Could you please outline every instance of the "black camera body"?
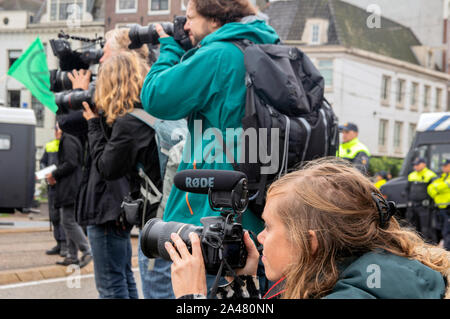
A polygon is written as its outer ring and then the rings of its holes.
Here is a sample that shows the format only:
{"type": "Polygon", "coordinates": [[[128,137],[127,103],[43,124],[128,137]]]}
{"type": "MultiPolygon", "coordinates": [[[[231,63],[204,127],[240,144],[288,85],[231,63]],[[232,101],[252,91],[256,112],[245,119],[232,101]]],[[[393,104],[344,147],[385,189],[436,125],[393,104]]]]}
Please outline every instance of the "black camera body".
{"type": "Polygon", "coordinates": [[[99,44],[103,49],[104,43],[102,37],[91,39],[67,35],[63,32],[59,32],[58,39],[49,40],[54,55],[59,59],[59,69],[50,70],[50,90],[55,93],[55,102],[58,107],[58,114],[66,114],[72,110],[78,110],[83,109],[82,102],[86,101],[94,109],[95,79],[96,81],[96,75],[91,76],[90,82],[88,90],[73,90],[72,83],[67,75],[74,70],[78,70],[83,69],[87,70],[91,65],[98,64],[103,54],[102,49],[85,49],[79,52],[72,50],[70,43],[67,39],[72,39],[87,43],[92,43],[92,46],[99,44]]]}
{"type": "Polygon", "coordinates": [[[201,174],[210,175],[205,179],[210,180],[216,174],[222,177],[230,175],[232,181],[228,186],[218,189],[213,187],[193,190],[191,192],[203,193],[208,192],[210,206],[213,210],[222,212],[220,216],[203,217],[199,220],[203,226],[198,226],[176,222],[165,222],[158,218],[150,219],[143,228],[140,243],[142,251],[147,258],[155,258],[160,257],[170,261],[170,257],[164,246],[165,241],[172,242],[170,238],[171,233],[177,233],[186,244],[191,252],[191,243],[189,237],[190,232],[196,232],[200,237],[203,257],[207,274],[217,275],[222,268],[221,275],[227,275],[229,270],[241,268],[245,266],[247,258],[247,252],[243,238],[245,231],[240,223],[236,221],[247,208],[248,198],[247,178],[244,173],[232,171],[186,170],[178,173],[175,177],[175,186],[184,189],[177,181],[177,177],[186,175],[195,176],[201,174]]]}
{"type": "Polygon", "coordinates": [[[222,216],[217,217],[205,217],[201,219],[203,230],[200,236],[205,267],[208,274],[217,274],[220,268],[223,258],[227,261],[228,265],[233,269],[243,268],[245,266],[247,258],[247,251],[243,240],[244,230],[240,223],[233,222],[222,216]],[[224,249],[219,249],[221,245],[224,249]]]}
{"type": "Polygon", "coordinates": [[[92,110],[95,106],[94,99],[96,82],[94,81],[89,83],[89,87],[88,90],[76,90],[66,91],[55,93],[55,102],[58,106],[58,113],[67,113],[71,110],[78,110],[83,109],[83,102],[87,102],[92,110]]]}
{"type": "MultiPolygon", "coordinates": [[[[143,44],[147,44],[156,45],[159,43],[159,36],[155,28],[155,24],[150,24],[147,26],[141,26],[137,24],[130,25],[129,37],[131,41],[129,48],[132,49],[140,48],[143,44]]],[[[173,23],[169,22],[160,23],[166,33],[174,38],[182,47],[186,51],[192,48],[192,45],[189,38],[188,34],[184,30],[184,26],[186,22],[186,17],[182,16],[176,16],[173,23]]]]}

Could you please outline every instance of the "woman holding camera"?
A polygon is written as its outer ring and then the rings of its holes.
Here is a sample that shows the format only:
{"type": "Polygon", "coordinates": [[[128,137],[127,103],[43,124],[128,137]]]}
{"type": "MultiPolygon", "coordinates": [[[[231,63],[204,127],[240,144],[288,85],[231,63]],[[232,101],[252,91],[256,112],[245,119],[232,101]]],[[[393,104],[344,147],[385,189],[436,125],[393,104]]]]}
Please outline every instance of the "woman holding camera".
{"type": "MultiPolygon", "coordinates": [[[[158,189],[161,182],[158,156],[154,130],[138,119],[130,114],[135,108],[141,108],[140,101],[140,92],[144,78],[148,69],[135,52],[120,52],[103,61],[100,67],[96,84],[95,99],[96,110],[103,114],[106,124],[98,114],[93,112],[87,102],[82,103],[85,109],[83,116],[88,122],[88,134],[90,154],[94,166],[104,180],[115,180],[122,177],[126,177],[130,187],[130,200],[137,200],[141,195],[141,185],[142,179],[138,173],[138,164],[158,189]]],[[[132,248],[131,250],[130,232],[133,225],[122,216],[117,220],[103,224],[88,226],[88,233],[93,252],[96,283],[101,297],[108,298],[138,298],[137,291],[131,268],[132,248]]],[[[151,211],[157,208],[149,203],[147,207],[151,211]]]]}
{"type": "MultiPolygon", "coordinates": [[[[277,282],[263,298],[283,297],[288,299],[309,298],[334,298],[340,299],[363,298],[450,298],[449,280],[450,274],[449,254],[444,250],[425,243],[421,237],[411,229],[401,227],[393,216],[396,211],[395,204],[387,203],[370,181],[355,169],[340,160],[323,159],[311,162],[302,169],[288,174],[273,183],[268,190],[265,209],[262,216],[265,222],[265,228],[258,236],[258,241],[264,246],[262,257],[268,279],[277,282]]],[[[172,260],[172,284],[177,298],[198,298],[206,295],[205,272],[198,235],[191,233],[192,255],[178,235],[172,233],[171,242],[165,243],[172,260]]],[[[236,272],[246,284],[244,289],[235,281],[218,289],[218,297],[258,297],[257,290],[256,270],[259,254],[247,232],[244,239],[249,254],[246,266],[236,272]]]]}

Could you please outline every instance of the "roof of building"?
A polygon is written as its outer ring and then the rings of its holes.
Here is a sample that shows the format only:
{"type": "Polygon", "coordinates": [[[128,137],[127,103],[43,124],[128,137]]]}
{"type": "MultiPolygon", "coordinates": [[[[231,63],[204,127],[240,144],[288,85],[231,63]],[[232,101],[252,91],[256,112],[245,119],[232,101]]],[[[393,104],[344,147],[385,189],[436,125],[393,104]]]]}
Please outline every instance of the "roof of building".
{"type": "Polygon", "coordinates": [[[366,21],[373,14],[353,5],[339,0],[292,0],[271,2],[264,11],[269,17],[269,22],[277,32],[282,40],[301,40],[307,19],[312,18],[321,18],[329,21],[328,36],[328,45],[342,45],[346,47],[356,48],[376,53],[415,64],[420,64],[411,48],[422,45],[410,28],[404,26],[394,21],[381,16],[381,28],[369,28],[366,21]]]}

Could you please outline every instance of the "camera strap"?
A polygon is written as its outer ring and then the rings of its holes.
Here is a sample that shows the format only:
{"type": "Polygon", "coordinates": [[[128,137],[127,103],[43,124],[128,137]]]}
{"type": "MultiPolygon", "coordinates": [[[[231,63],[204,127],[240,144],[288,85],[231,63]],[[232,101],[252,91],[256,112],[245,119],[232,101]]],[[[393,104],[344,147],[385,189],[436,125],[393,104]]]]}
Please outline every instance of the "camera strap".
{"type": "Polygon", "coordinates": [[[143,169],[141,164],[138,164],[138,171],[139,175],[145,182],[145,187],[141,186],[140,191],[145,200],[149,200],[150,204],[154,204],[160,202],[161,198],[162,198],[162,194],[158,189],[153,183],[150,178],[146,175],[143,169]],[[148,188],[150,186],[151,190],[150,192],[148,188]]]}
{"type": "Polygon", "coordinates": [[[234,278],[238,284],[238,285],[242,287],[245,285],[244,281],[240,278],[239,277],[227,262],[225,258],[223,258],[214,282],[212,287],[210,291],[210,298],[215,298],[218,288],[218,284],[221,277],[223,270],[224,265],[234,278]]]}

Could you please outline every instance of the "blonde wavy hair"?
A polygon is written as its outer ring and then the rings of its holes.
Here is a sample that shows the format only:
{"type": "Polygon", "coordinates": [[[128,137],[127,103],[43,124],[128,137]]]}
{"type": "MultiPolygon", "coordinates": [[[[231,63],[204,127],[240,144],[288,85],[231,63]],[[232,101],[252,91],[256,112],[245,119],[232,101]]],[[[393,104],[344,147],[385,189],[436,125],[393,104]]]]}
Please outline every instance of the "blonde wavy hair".
{"type": "Polygon", "coordinates": [[[104,62],[100,66],[96,83],[95,97],[94,98],[97,109],[105,111],[106,121],[110,126],[115,121],[117,117],[122,116],[129,112],[133,111],[135,103],[140,103],[140,94],[145,77],[148,72],[149,68],[135,53],[123,51],[111,57],[104,62]]]}
{"type": "Polygon", "coordinates": [[[412,229],[401,227],[393,216],[384,230],[379,225],[379,214],[371,194],[379,192],[369,180],[357,170],[342,160],[331,158],[312,161],[299,170],[285,175],[271,185],[268,191],[267,200],[280,197],[276,211],[287,230],[289,241],[301,252],[295,255],[295,261],[287,268],[285,291],[282,297],[287,299],[310,298],[320,298],[330,293],[339,279],[338,263],[343,258],[381,249],[396,255],[418,260],[425,265],[444,274],[449,272],[449,258],[446,251],[428,244],[412,229]],[[314,255],[311,249],[311,238],[308,233],[309,229],[315,231],[318,242],[318,248],[314,255]]]}
{"type": "MultiPolygon", "coordinates": [[[[113,29],[105,33],[105,39],[109,44],[112,50],[119,52],[120,51],[127,51],[131,50],[128,47],[131,42],[129,35],[130,28],[121,28],[117,29],[113,29]]],[[[131,52],[136,52],[140,58],[147,62],[149,55],[149,51],[148,46],[144,45],[140,48],[135,49],[131,52]]]]}

